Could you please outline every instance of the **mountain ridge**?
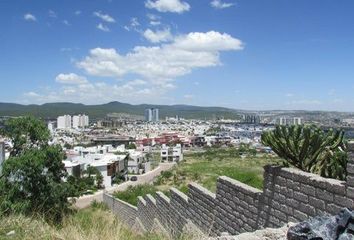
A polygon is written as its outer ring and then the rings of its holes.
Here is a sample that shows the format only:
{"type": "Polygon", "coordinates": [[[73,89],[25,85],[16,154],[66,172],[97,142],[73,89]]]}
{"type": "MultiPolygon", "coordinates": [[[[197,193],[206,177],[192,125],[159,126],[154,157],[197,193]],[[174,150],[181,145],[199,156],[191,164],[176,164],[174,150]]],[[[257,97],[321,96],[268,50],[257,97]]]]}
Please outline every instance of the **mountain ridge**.
{"type": "Polygon", "coordinates": [[[146,108],[158,108],[160,111],[160,118],[163,118],[167,116],[173,116],[178,115],[182,117],[190,119],[190,118],[209,119],[216,117],[236,118],[240,117],[238,110],[222,107],[211,106],[211,107],[187,105],[182,104],[170,105],[148,104],[132,104],[114,101],[103,104],[89,105],[80,103],[62,102],[58,102],[39,104],[31,104],[27,105],[15,103],[8,103],[0,102],[0,116],[11,116],[32,115],[44,118],[55,118],[60,115],[67,114],[81,114],[79,113],[87,114],[93,118],[103,118],[109,113],[124,113],[138,115],[143,115],[146,108]]]}

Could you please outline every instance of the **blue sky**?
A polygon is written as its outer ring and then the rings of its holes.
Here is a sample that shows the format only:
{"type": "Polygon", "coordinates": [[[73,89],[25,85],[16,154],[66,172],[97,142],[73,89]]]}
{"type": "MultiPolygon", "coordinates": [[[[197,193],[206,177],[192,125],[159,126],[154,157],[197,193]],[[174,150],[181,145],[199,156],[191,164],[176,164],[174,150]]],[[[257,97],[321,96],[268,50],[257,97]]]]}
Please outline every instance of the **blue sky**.
{"type": "Polygon", "coordinates": [[[223,106],[241,109],[294,109],[354,111],[354,1],[350,0],[221,0],[92,0],[88,1],[64,0],[2,0],[0,4],[0,60],[1,102],[36,103],[70,101],[90,104],[117,101],[132,103],[185,104],[223,106]]]}

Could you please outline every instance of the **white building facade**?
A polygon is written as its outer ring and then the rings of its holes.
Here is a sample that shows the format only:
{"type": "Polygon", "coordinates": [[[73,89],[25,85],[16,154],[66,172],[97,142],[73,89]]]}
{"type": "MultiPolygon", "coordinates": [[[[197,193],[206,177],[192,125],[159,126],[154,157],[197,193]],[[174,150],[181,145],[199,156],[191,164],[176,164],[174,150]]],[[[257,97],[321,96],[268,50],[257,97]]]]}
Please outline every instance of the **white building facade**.
{"type": "Polygon", "coordinates": [[[159,120],[159,109],[155,108],[149,108],[151,109],[146,109],[145,112],[145,121],[150,122],[158,122],[159,120]]]}
{"type": "Polygon", "coordinates": [[[167,145],[163,144],[161,150],[161,162],[176,162],[183,161],[183,153],[182,146],[179,144],[173,147],[165,146],[167,145]]]}
{"type": "Polygon", "coordinates": [[[70,129],[72,126],[72,119],[70,115],[65,115],[63,116],[59,116],[57,119],[57,128],[60,129],[70,129]]]}
{"type": "Polygon", "coordinates": [[[89,117],[86,115],[75,115],[74,117],[73,115],[72,121],[73,119],[72,126],[74,128],[84,128],[88,126],[89,126],[89,117]]]}

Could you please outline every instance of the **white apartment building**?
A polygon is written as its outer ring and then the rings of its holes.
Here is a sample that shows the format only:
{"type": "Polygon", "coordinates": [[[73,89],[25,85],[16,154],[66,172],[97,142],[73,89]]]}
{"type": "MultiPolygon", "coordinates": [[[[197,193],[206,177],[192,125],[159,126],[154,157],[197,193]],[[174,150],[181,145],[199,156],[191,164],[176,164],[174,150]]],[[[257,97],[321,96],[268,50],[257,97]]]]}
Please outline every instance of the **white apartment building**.
{"type": "Polygon", "coordinates": [[[72,117],[69,115],[65,115],[63,116],[59,116],[57,119],[57,128],[60,129],[70,129],[72,126],[72,117]]]}
{"type": "Polygon", "coordinates": [[[145,121],[152,122],[158,122],[159,120],[159,109],[155,108],[150,108],[152,109],[146,109],[145,112],[145,121]]]}
{"type": "Polygon", "coordinates": [[[73,119],[72,126],[74,128],[83,128],[89,126],[89,117],[86,115],[75,115],[74,117],[73,115],[72,121],[73,119]]]}
{"type": "Polygon", "coordinates": [[[178,144],[174,147],[170,147],[163,144],[161,150],[161,162],[178,162],[183,160],[183,153],[182,146],[179,144],[178,144]]]}
{"type": "Polygon", "coordinates": [[[301,125],[302,123],[302,118],[298,117],[294,117],[293,120],[293,124],[296,125],[301,125]]]}

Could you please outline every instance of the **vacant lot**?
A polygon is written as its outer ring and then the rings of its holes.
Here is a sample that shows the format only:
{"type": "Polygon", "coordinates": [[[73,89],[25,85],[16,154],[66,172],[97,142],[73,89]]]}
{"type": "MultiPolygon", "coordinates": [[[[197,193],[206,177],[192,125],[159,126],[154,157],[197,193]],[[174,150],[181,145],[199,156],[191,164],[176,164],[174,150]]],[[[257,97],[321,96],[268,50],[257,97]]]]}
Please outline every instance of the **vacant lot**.
{"type": "Polygon", "coordinates": [[[269,164],[281,163],[279,158],[264,154],[257,154],[254,150],[244,149],[226,148],[228,149],[209,149],[204,152],[185,154],[185,159],[170,171],[163,172],[155,181],[153,186],[149,185],[144,185],[137,187],[133,187],[124,192],[116,193],[115,196],[136,205],[137,196],[142,196],[156,191],[156,190],[165,192],[168,196],[168,191],[170,187],[175,187],[185,193],[188,191],[188,183],[193,182],[197,182],[214,193],[216,189],[216,181],[219,176],[227,176],[240,181],[251,186],[261,189],[263,186],[263,166],[269,164]]]}

